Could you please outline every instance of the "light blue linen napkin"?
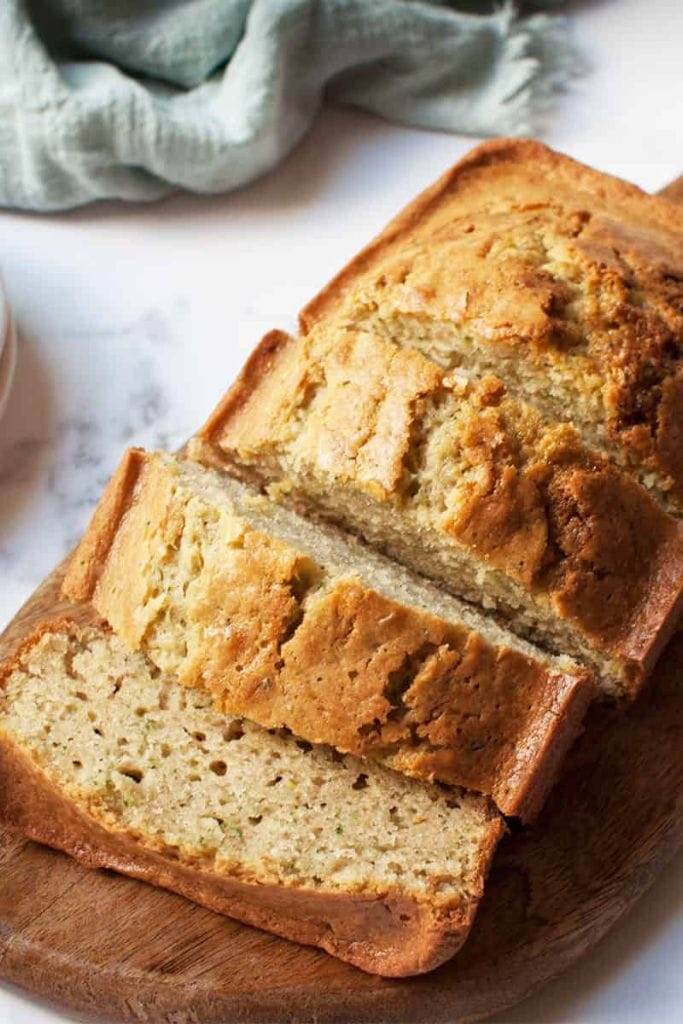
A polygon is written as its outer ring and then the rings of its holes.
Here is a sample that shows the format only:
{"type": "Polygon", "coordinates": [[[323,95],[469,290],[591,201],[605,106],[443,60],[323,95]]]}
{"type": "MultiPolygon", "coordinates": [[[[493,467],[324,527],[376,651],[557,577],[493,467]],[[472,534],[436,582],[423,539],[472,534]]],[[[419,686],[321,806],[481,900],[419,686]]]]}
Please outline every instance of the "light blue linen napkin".
{"type": "Polygon", "coordinates": [[[575,67],[562,18],[540,12],[519,18],[509,3],[491,13],[489,4],[377,0],[0,0],[0,204],[38,210],[55,210],[106,197],[149,201],[179,187],[208,194],[238,187],[270,169],[302,138],[323,100],[360,107],[404,124],[482,135],[529,133],[552,95],[565,84],[575,67]]]}

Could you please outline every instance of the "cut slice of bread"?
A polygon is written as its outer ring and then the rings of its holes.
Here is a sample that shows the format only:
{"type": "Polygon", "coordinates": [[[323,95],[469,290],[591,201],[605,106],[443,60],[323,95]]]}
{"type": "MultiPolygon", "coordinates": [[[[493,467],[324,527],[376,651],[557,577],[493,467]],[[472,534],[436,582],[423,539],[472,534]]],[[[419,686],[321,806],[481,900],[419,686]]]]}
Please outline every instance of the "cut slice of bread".
{"type": "Polygon", "coordinates": [[[593,688],[588,673],[570,660],[549,657],[498,626],[495,622],[332,527],[312,523],[225,475],[161,453],[151,454],[129,451],[111,482],[66,575],[62,590],[71,600],[90,601],[132,650],[142,650],[155,665],[187,684],[212,692],[221,711],[245,716],[265,727],[286,727],[305,740],[375,760],[413,777],[463,786],[492,796],[504,813],[530,819],[540,807],[567,748],[576,735],[593,688]]]}
{"type": "Polygon", "coordinates": [[[317,331],[297,341],[275,331],[263,340],[239,378],[200,433],[192,454],[270,487],[271,495],[337,521],[410,567],[441,582],[458,595],[496,610],[516,631],[588,662],[609,694],[636,694],[677,623],[683,599],[683,523],[666,514],[645,489],[602,455],[586,448],[569,424],[547,425],[532,407],[509,395],[496,378],[471,381],[461,373],[445,371],[413,348],[404,349],[364,331],[317,331]]]}
{"type": "Polygon", "coordinates": [[[402,346],[415,346],[446,367],[461,367],[502,377],[509,389],[533,402],[548,419],[573,422],[589,445],[607,452],[655,492],[669,509],[683,514],[683,212],[679,205],[581,165],[533,141],[500,140],[478,147],[413,202],[312,301],[300,316],[305,331],[324,323],[372,330],[402,346]]]}
{"type": "Polygon", "coordinates": [[[485,798],[417,783],[382,768],[297,743],[294,738],[215,713],[207,694],[184,688],[129,650],[101,625],[63,621],[44,624],[0,672],[0,820],[33,839],[69,853],[87,867],[112,869],[179,893],[207,907],[298,942],[317,946],[367,971],[396,977],[428,971],[454,954],[468,935],[492,855],[504,826],[485,798]]]}

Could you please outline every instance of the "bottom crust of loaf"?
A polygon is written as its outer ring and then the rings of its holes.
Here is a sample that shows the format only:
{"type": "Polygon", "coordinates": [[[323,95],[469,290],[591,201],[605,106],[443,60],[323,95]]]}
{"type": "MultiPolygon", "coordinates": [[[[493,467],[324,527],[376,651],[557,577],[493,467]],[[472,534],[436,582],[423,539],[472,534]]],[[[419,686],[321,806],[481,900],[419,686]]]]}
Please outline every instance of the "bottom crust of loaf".
{"type": "MultiPolygon", "coordinates": [[[[282,886],[254,884],[204,871],[199,865],[184,863],[147,848],[128,834],[107,831],[60,793],[11,740],[4,736],[0,744],[0,822],[33,840],[66,853],[88,869],[106,868],[173,891],[211,910],[302,944],[315,946],[367,972],[390,977],[410,976],[430,971],[454,955],[466,939],[476,912],[476,900],[458,909],[441,912],[405,897],[355,894],[325,894],[282,886]]],[[[499,837],[491,835],[491,846],[499,837]]]]}

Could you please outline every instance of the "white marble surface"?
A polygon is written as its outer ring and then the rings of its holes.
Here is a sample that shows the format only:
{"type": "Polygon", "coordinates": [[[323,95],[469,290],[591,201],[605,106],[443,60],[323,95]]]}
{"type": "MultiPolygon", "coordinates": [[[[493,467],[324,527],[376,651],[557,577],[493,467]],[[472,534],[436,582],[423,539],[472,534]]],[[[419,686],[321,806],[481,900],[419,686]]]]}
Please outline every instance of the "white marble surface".
{"type": "MultiPolygon", "coordinates": [[[[268,178],[232,196],[208,199],[181,196],[147,208],[105,204],[58,217],[0,214],[0,260],[21,333],[16,380],[0,430],[0,625],[4,624],[49,569],[70,549],[125,444],[175,446],[200,423],[266,327],[293,327],[297,310],[322,282],[402,204],[468,148],[472,140],[402,129],[348,112],[329,112],[286,164],[268,178]]],[[[597,0],[569,5],[576,35],[588,59],[589,72],[565,99],[546,139],[577,157],[655,189],[683,171],[683,81],[680,70],[683,6],[678,0],[597,0]]],[[[643,1021],[667,1024],[683,1020],[683,859],[679,861],[588,959],[520,1007],[498,1018],[499,1024],[626,1024],[643,1021]]],[[[69,1019],[7,988],[0,990],[0,1024],[39,1024],[69,1019]]]]}

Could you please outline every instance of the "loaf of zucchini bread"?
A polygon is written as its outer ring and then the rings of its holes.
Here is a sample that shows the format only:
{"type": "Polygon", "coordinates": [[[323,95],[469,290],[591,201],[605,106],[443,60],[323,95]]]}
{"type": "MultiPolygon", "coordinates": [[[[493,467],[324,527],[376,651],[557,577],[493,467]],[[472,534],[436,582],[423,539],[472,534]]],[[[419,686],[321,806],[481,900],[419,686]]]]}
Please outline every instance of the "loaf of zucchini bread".
{"type": "Polygon", "coordinates": [[[476,148],[403,211],[301,313],[303,330],[323,324],[370,330],[401,346],[417,347],[445,367],[496,374],[511,391],[534,403],[549,420],[573,422],[589,446],[604,450],[652,490],[671,512],[683,513],[683,212],[682,206],[584,166],[533,141],[496,140],[476,148]]]}
{"type": "Polygon", "coordinates": [[[213,693],[220,711],[245,716],[266,727],[287,727],[302,739],[381,762],[412,777],[463,786],[492,796],[504,813],[528,819],[538,811],[566,750],[577,732],[593,688],[587,672],[568,659],[547,655],[502,629],[494,621],[334,528],[309,521],[221,473],[161,453],[128,452],[70,563],[62,590],[71,600],[90,601],[131,649],[143,651],[155,665],[184,683],[213,693]]]}
{"type": "Polygon", "coordinates": [[[503,823],[500,812],[530,820],[540,808],[597,683],[606,695],[632,697],[640,691],[683,606],[683,328],[683,221],[680,209],[529,142],[499,141],[478,148],[401,214],[301,314],[302,338],[270,333],[182,458],[131,450],[115,474],[67,571],[62,593],[71,600],[92,603],[105,622],[82,605],[68,619],[44,622],[0,671],[0,820],[90,866],[107,867],[167,887],[217,911],[327,951],[366,970],[395,977],[430,970],[452,955],[467,937],[503,823]]]}
{"type": "Polygon", "coordinates": [[[465,940],[478,906],[492,855],[504,827],[486,798],[416,782],[385,769],[296,741],[291,735],[266,730],[215,711],[208,694],[181,686],[126,646],[93,618],[77,611],[76,618],[44,623],[0,671],[0,820],[33,839],[67,852],[86,867],[111,869],[180,893],[204,906],[298,942],[317,946],[369,972],[398,976],[428,971],[452,955],[465,940]]]}
{"type": "Polygon", "coordinates": [[[600,453],[585,446],[575,428],[566,423],[548,424],[533,406],[509,394],[498,377],[473,378],[461,369],[446,370],[416,350],[363,331],[321,328],[298,340],[276,331],[266,337],[192,446],[193,457],[225,468],[270,489],[271,496],[336,521],[415,570],[440,582],[459,596],[493,610],[520,633],[592,665],[606,693],[631,696],[640,689],[662,647],[677,624],[683,598],[683,523],[667,514],[645,488],[600,453]]]}

